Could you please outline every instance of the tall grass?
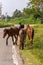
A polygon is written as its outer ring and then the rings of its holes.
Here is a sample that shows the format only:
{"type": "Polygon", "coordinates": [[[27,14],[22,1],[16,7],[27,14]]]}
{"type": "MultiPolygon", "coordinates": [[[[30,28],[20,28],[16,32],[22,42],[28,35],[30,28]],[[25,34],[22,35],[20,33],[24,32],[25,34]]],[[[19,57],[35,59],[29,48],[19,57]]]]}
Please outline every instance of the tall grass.
{"type": "Polygon", "coordinates": [[[15,24],[19,24],[20,22],[24,24],[40,24],[41,21],[38,19],[32,18],[34,17],[26,18],[21,18],[23,17],[19,18],[12,19],[5,21],[5,19],[3,19],[1,20],[0,18],[0,27],[11,26],[13,26],[15,24]]]}
{"type": "Polygon", "coordinates": [[[33,43],[32,47],[30,44],[28,38],[26,40],[24,50],[19,51],[21,52],[21,55],[24,61],[24,65],[43,65],[43,25],[38,25],[34,27],[35,33],[33,43]]]}

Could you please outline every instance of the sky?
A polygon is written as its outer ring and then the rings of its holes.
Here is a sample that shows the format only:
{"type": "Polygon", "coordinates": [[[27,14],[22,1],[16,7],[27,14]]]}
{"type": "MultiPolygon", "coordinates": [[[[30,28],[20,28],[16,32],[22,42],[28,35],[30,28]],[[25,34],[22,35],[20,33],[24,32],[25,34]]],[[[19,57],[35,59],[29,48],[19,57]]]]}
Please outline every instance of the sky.
{"type": "Polygon", "coordinates": [[[6,15],[4,14],[6,14],[6,11],[8,15],[12,16],[13,12],[17,9],[22,11],[24,7],[25,8],[27,6],[28,0],[0,0],[0,1],[2,4],[2,14],[6,15]]]}

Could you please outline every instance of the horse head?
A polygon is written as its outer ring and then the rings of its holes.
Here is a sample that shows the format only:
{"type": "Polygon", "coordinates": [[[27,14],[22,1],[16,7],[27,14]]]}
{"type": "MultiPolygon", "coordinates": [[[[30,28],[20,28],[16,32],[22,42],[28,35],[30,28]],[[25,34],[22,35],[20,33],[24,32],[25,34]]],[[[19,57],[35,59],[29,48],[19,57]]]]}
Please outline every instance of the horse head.
{"type": "Polygon", "coordinates": [[[7,34],[7,29],[4,29],[3,32],[3,37],[4,39],[7,34]]]}
{"type": "Polygon", "coordinates": [[[34,34],[34,29],[28,24],[27,23],[25,27],[27,27],[25,29],[29,39],[31,44],[33,44],[33,40],[34,34]]]}

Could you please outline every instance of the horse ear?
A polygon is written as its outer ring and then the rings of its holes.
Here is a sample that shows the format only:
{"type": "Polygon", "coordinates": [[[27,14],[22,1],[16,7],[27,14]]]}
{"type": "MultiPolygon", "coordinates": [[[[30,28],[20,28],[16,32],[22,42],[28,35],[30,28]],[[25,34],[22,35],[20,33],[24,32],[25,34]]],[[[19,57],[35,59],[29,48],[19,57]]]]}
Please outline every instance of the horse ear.
{"type": "Polygon", "coordinates": [[[30,27],[29,23],[27,26],[30,27]]]}
{"type": "Polygon", "coordinates": [[[29,27],[29,24],[28,25],[29,27]]]}

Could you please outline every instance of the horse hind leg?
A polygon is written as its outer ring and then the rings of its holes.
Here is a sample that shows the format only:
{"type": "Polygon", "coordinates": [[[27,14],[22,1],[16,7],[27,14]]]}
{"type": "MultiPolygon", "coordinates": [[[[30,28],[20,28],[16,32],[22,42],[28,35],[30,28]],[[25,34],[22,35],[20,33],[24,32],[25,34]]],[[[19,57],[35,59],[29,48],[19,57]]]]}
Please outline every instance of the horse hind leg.
{"type": "Polygon", "coordinates": [[[12,36],[13,45],[15,45],[14,38],[12,36]]]}
{"type": "Polygon", "coordinates": [[[9,35],[6,40],[6,45],[8,45],[8,41],[9,35]]]}
{"type": "Polygon", "coordinates": [[[34,28],[32,31],[32,40],[34,37],[34,28]]]}
{"type": "Polygon", "coordinates": [[[33,40],[31,38],[30,40],[31,46],[33,44],[33,40]]]}
{"type": "Polygon", "coordinates": [[[15,44],[17,45],[18,36],[15,36],[15,44]]]}
{"type": "Polygon", "coordinates": [[[22,42],[20,42],[19,49],[22,49],[23,51],[24,47],[24,43],[22,42]]]}
{"type": "Polygon", "coordinates": [[[33,43],[34,33],[34,29],[32,32],[32,36],[30,36],[30,42],[32,46],[33,43]]]}
{"type": "Polygon", "coordinates": [[[24,43],[22,41],[22,51],[24,48],[24,43]]]}
{"type": "Polygon", "coordinates": [[[24,36],[21,36],[20,39],[20,49],[22,49],[23,51],[24,47],[24,43],[25,39],[24,41],[24,36]]]}
{"type": "Polygon", "coordinates": [[[32,32],[31,40],[30,38],[30,43],[33,44],[34,33],[34,29],[32,32]]]}

